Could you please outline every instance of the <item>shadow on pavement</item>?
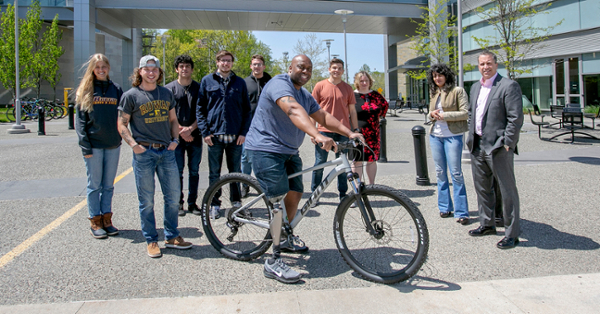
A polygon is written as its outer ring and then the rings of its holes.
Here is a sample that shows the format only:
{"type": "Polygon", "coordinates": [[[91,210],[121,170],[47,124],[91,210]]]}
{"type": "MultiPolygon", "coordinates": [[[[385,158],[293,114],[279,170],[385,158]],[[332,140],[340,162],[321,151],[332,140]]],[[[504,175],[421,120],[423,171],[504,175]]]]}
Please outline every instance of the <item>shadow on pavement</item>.
{"type": "MultiPolygon", "coordinates": [[[[127,239],[132,240],[131,244],[144,243],[146,242],[141,230],[120,229],[118,237],[127,239]]],[[[193,244],[193,240],[201,238],[203,235],[199,228],[186,227],[184,228],[178,228],[180,235],[186,240],[190,240],[193,244]]],[[[164,232],[163,228],[157,228],[157,232],[159,236],[159,243],[164,242],[164,232]]]]}
{"type": "Polygon", "coordinates": [[[414,190],[398,189],[402,192],[408,197],[411,198],[424,197],[428,197],[434,195],[435,191],[435,189],[421,190],[414,190]]]}
{"type": "Polygon", "coordinates": [[[600,158],[594,157],[570,157],[569,160],[576,162],[587,164],[596,165],[600,165],[600,158]]]}
{"type": "Polygon", "coordinates": [[[519,246],[526,247],[535,247],[549,250],[558,249],[581,250],[595,250],[600,249],[600,244],[587,237],[571,234],[557,230],[553,226],[546,224],[523,219],[521,219],[521,229],[523,230],[521,237],[528,240],[520,243],[519,246]]]}

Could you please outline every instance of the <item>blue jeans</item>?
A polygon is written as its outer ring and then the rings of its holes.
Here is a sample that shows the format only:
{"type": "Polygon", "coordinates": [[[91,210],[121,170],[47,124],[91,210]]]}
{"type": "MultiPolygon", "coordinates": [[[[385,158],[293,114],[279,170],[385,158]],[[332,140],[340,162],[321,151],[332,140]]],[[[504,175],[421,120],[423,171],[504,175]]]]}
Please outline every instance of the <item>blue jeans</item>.
{"type": "MultiPolygon", "coordinates": [[[[338,183],[337,185],[340,199],[346,196],[346,193],[348,189],[348,185],[347,178],[345,173],[338,175],[338,183]]],[[[322,149],[317,145],[315,145],[315,166],[322,164],[326,162],[328,157],[328,152],[322,149]]],[[[312,174],[311,191],[315,192],[315,190],[322,181],[323,173],[323,168],[318,170],[314,170],[312,174]]],[[[326,132],[319,132],[323,135],[331,138],[335,141],[348,141],[348,138],[342,135],[336,133],[326,132]]],[[[336,158],[339,157],[342,152],[338,151],[339,152],[335,153],[336,158]]]]}
{"type": "Polygon", "coordinates": [[[120,147],[112,149],[92,149],[92,157],[88,158],[84,157],[87,173],[87,198],[89,217],[90,218],[112,212],[112,200],[114,189],[114,182],[116,175],[119,161],[120,147]]]}
{"type": "Polygon", "coordinates": [[[199,175],[199,167],[202,155],[202,142],[198,143],[188,142],[181,140],[175,151],[175,156],[179,173],[181,190],[179,202],[180,204],[184,204],[183,183],[183,172],[185,164],[185,156],[187,152],[188,163],[187,163],[189,175],[188,186],[188,195],[187,202],[189,206],[196,203],[198,195],[199,175]]]}
{"type": "Polygon", "coordinates": [[[248,152],[246,152],[245,145],[242,145],[241,169],[241,172],[248,175],[251,175],[252,171],[252,156],[253,155],[248,152]]]}
{"type": "Polygon", "coordinates": [[[454,211],[454,217],[457,218],[469,217],[467,196],[461,166],[461,160],[463,144],[463,135],[448,137],[438,137],[430,135],[430,145],[435,164],[438,193],[438,205],[440,212],[446,213],[454,211]],[[452,180],[454,199],[454,205],[449,190],[449,184],[447,170],[449,167],[452,180]]]}
{"type": "MultiPolygon", "coordinates": [[[[229,173],[241,172],[241,163],[242,145],[237,145],[235,141],[228,144],[221,142],[216,136],[212,138],[213,145],[208,147],[209,171],[209,186],[219,180],[221,172],[223,158],[223,154],[226,153],[226,162],[229,173]]],[[[232,202],[241,200],[240,195],[239,186],[235,188],[233,184],[230,197],[232,202]]],[[[221,203],[219,199],[221,195],[221,191],[218,191],[211,202],[211,205],[220,206],[221,203]]]]}
{"type": "Polygon", "coordinates": [[[180,190],[180,185],[177,166],[174,151],[170,151],[166,149],[160,149],[149,148],[142,154],[133,154],[133,166],[135,177],[139,203],[139,208],[142,232],[147,242],[147,243],[158,242],[158,236],[156,228],[154,211],[155,173],[158,177],[164,198],[164,220],[163,218],[165,239],[169,240],[179,236],[178,225],[178,214],[180,190]]]}

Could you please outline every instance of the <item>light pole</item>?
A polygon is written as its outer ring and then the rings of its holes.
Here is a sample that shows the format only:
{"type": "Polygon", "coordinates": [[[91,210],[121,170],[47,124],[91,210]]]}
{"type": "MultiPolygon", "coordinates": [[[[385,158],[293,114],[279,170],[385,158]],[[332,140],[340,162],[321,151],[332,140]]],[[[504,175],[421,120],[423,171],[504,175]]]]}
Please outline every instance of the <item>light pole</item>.
{"type": "Polygon", "coordinates": [[[15,109],[15,116],[16,122],[11,128],[7,130],[7,133],[12,134],[25,133],[29,133],[30,129],[26,129],[24,125],[21,125],[21,116],[20,93],[20,77],[19,54],[19,20],[18,16],[19,11],[18,0],[14,0],[15,20],[15,67],[16,71],[15,75],[15,99],[14,103],[15,109]]]}
{"type": "Polygon", "coordinates": [[[458,36],[457,34],[458,40],[457,39],[458,48],[458,57],[459,79],[459,87],[464,87],[464,83],[463,62],[463,58],[462,35],[462,0],[458,0],[457,3],[457,16],[458,14],[457,20],[458,36]]]}
{"type": "Polygon", "coordinates": [[[283,53],[283,58],[284,64],[283,68],[284,72],[287,70],[288,54],[288,52],[286,51],[284,52],[283,53]]]}
{"type": "Polygon", "coordinates": [[[348,66],[347,51],[346,30],[346,24],[347,18],[345,17],[349,14],[353,14],[355,12],[351,10],[342,9],[338,9],[340,10],[335,10],[334,13],[342,15],[343,26],[344,36],[344,43],[345,67],[345,71],[346,83],[348,80],[348,66]]]}
{"type": "MultiPolygon", "coordinates": [[[[163,56],[162,60],[163,64],[163,67],[165,67],[165,60],[166,58],[165,53],[165,49],[167,41],[167,37],[169,37],[170,36],[163,33],[161,39],[163,46],[163,56]]],[[[165,86],[165,78],[166,74],[167,73],[163,73],[163,80],[162,85],[165,86]]],[[[164,70],[162,71],[164,72],[164,70]]]]}
{"type": "Polygon", "coordinates": [[[326,42],[326,44],[328,51],[328,61],[332,60],[331,59],[330,51],[331,43],[331,42],[335,40],[333,39],[326,39],[322,41],[326,42]]]}

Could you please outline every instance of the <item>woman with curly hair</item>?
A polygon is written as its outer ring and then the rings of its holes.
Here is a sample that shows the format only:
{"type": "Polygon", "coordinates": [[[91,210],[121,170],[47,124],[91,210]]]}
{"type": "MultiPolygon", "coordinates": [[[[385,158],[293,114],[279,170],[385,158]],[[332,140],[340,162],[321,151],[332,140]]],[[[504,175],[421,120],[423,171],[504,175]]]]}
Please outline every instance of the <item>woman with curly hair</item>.
{"type": "Polygon", "coordinates": [[[468,204],[461,164],[461,160],[463,144],[463,134],[468,128],[468,98],[464,89],[456,86],[455,73],[445,64],[434,64],[427,72],[427,77],[430,89],[431,100],[429,106],[428,118],[433,122],[430,129],[430,145],[435,165],[438,191],[438,207],[442,218],[450,217],[453,213],[458,223],[466,226],[469,222],[468,204]],[[449,191],[448,170],[449,168],[453,186],[454,204],[449,191]]]}
{"type": "Polygon", "coordinates": [[[98,53],[91,56],[86,64],[87,68],[76,92],[76,128],[86,167],[88,180],[87,187],[87,198],[89,217],[91,224],[90,232],[94,238],[105,238],[109,235],[117,235],[119,230],[112,225],[112,211],[113,183],[116,176],[120,152],[121,138],[117,129],[118,106],[120,98],[123,92],[120,86],[109,79],[110,64],[106,56],[98,53]]]}
{"type": "Polygon", "coordinates": [[[359,173],[361,181],[363,181],[363,162],[366,162],[366,172],[369,180],[369,184],[374,184],[377,170],[377,165],[376,161],[379,159],[380,151],[380,119],[386,116],[389,105],[383,96],[376,91],[372,90],[373,80],[369,73],[365,71],[361,71],[355,74],[354,80],[356,104],[356,108],[359,132],[363,134],[366,144],[370,147],[364,147],[361,145],[357,148],[361,151],[350,156],[354,161],[352,165],[353,172],[359,173]]]}

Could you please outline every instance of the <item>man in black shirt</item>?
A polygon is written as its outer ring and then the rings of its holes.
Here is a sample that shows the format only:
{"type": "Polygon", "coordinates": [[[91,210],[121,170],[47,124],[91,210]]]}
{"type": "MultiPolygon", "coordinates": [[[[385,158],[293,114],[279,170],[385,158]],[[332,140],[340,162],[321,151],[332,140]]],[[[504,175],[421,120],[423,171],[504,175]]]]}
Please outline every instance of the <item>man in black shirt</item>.
{"type": "MultiPolygon", "coordinates": [[[[263,55],[256,54],[252,56],[250,67],[252,71],[250,75],[245,78],[251,107],[251,118],[253,117],[258,103],[259,97],[264,87],[271,77],[267,72],[264,72],[265,68],[265,61],[263,55]]],[[[246,152],[244,147],[242,151],[241,172],[250,175],[252,171],[252,166],[250,158],[246,152]]],[[[241,192],[243,198],[249,193],[249,187],[244,185],[241,192]]]]}
{"type": "Polygon", "coordinates": [[[175,151],[175,155],[180,177],[181,189],[179,212],[179,216],[185,216],[186,212],[183,209],[184,200],[183,187],[183,172],[185,164],[185,156],[187,153],[189,176],[187,206],[188,212],[198,215],[202,214],[201,213],[196,203],[198,194],[199,176],[199,165],[201,161],[202,153],[202,138],[199,132],[196,121],[196,108],[200,86],[198,82],[192,80],[192,75],[194,67],[194,63],[191,57],[187,55],[181,55],[175,58],[174,66],[179,78],[165,86],[173,93],[175,100],[175,109],[179,124],[180,124],[179,143],[175,151]]]}

